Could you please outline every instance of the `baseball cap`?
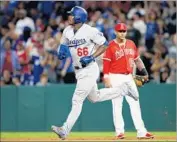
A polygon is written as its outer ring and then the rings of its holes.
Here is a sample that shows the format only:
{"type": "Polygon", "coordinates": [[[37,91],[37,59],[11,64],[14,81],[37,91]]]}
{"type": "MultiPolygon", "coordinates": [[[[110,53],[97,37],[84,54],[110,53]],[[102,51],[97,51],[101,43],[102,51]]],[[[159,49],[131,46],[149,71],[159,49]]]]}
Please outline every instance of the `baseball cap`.
{"type": "Polygon", "coordinates": [[[127,26],[123,23],[119,23],[115,26],[114,30],[115,28],[115,31],[127,31],[127,26]]]}

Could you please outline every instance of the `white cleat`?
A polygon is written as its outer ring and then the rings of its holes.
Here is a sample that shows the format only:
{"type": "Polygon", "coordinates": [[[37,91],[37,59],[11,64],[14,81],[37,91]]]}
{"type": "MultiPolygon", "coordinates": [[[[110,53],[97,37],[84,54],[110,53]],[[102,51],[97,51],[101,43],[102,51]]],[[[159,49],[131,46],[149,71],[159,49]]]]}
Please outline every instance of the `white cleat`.
{"type": "Polygon", "coordinates": [[[54,132],[57,134],[60,139],[65,140],[67,136],[63,128],[61,127],[59,127],[52,125],[51,128],[53,131],[54,132]]]}

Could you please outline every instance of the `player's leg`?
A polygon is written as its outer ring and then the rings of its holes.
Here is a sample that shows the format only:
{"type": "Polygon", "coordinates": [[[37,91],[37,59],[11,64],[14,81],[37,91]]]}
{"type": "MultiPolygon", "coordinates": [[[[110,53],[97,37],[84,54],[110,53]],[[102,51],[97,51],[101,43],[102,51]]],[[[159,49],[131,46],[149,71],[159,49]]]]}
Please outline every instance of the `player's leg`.
{"type": "Polygon", "coordinates": [[[115,134],[117,137],[122,139],[123,137],[124,139],[124,122],[122,114],[123,100],[123,96],[121,96],[121,97],[113,99],[112,101],[113,115],[113,120],[115,128],[115,132],[116,132],[115,134]]]}
{"type": "MultiPolygon", "coordinates": [[[[137,131],[137,137],[139,137],[144,136],[147,132],[146,127],[145,129],[144,123],[142,119],[141,110],[139,101],[140,100],[136,101],[130,97],[129,96],[125,96],[126,99],[129,105],[131,114],[134,124],[135,127],[137,131]]],[[[135,93],[136,96],[140,96],[139,95],[136,84],[135,84],[133,79],[132,78],[129,82],[129,92],[131,93],[135,93]]]]}
{"type": "MultiPolygon", "coordinates": [[[[122,114],[123,100],[124,99],[123,96],[122,97],[116,98],[112,100],[113,117],[113,119],[115,130],[115,134],[118,139],[123,139],[124,137],[124,122],[122,114]]],[[[114,88],[115,87],[119,85],[125,84],[125,83],[127,79],[125,76],[126,75],[117,74],[119,75],[114,74],[110,74],[109,78],[110,77],[111,84],[114,88]]]]}
{"type": "Polygon", "coordinates": [[[130,107],[130,110],[131,114],[134,124],[135,127],[137,131],[137,138],[143,139],[143,138],[147,139],[154,138],[153,134],[152,134],[148,132],[147,131],[144,125],[144,124],[141,113],[140,103],[139,101],[135,101],[135,100],[128,96],[126,96],[126,99],[130,107]]]}
{"type": "Polygon", "coordinates": [[[96,82],[91,78],[89,77],[86,77],[79,79],[77,82],[76,88],[72,99],[72,107],[67,119],[62,127],[58,127],[54,126],[51,128],[55,131],[54,132],[58,134],[60,138],[65,139],[69,134],[69,133],[71,130],[76,121],[80,115],[82,108],[83,103],[85,99],[90,92],[91,88],[93,88],[92,84],[95,84],[92,82],[96,82]],[[63,129],[62,130],[62,132],[61,132],[59,128],[63,129]]]}
{"type": "Polygon", "coordinates": [[[83,103],[85,99],[88,95],[89,94],[91,89],[94,86],[90,85],[94,83],[93,82],[88,76],[87,78],[85,78],[78,80],[78,81],[75,92],[74,93],[72,100],[72,108],[70,114],[69,114],[67,119],[63,126],[67,133],[69,133],[79,116],[81,112],[83,103]]]}
{"type": "Polygon", "coordinates": [[[107,100],[111,100],[115,98],[123,96],[125,94],[127,94],[127,90],[128,90],[126,85],[123,85],[125,84],[112,88],[103,88],[98,90],[98,88],[96,82],[95,83],[91,91],[88,96],[88,100],[89,100],[94,103],[98,102],[102,102],[107,100]]]}
{"type": "Polygon", "coordinates": [[[135,100],[128,96],[125,97],[129,105],[131,114],[134,124],[135,127],[137,131],[138,136],[139,135],[145,135],[143,134],[147,133],[147,131],[144,125],[144,123],[142,119],[140,105],[139,101],[135,101],[135,100]]]}

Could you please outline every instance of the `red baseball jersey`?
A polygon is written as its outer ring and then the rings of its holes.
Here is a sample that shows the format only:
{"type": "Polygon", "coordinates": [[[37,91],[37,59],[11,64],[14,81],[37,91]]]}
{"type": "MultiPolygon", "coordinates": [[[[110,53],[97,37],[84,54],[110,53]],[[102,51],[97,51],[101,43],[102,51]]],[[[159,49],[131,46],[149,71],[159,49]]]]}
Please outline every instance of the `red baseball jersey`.
{"type": "Polygon", "coordinates": [[[133,70],[134,60],[138,58],[139,56],[139,54],[136,46],[132,40],[130,40],[126,39],[125,45],[121,46],[118,45],[115,40],[113,40],[109,43],[108,47],[105,52],[103,58],[103,68],[104,74],[114,73],[117,74],[128,74],[133,72],[133,70]]]}
{"type": "Polygon", "coordinates": [[[21,68],[22,73],[30,73],[30,67],[28,63],[29,61],[29,59],[26,51],[22,50],[24,51],[17,51],[17,54],[19,59],[23,59],[26,64],[22,66],[22,70],[21,68]]]}

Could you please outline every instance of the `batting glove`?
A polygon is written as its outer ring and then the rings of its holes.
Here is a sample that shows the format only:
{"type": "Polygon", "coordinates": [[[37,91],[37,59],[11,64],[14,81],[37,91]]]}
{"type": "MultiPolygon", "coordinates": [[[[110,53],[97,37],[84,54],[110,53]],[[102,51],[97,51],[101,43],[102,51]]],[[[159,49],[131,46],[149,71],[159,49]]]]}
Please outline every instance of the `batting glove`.
{"type": "Polygon", "coordinates": [[[87,65],[93,61],[95,61],[95,59],[92,55],[90,56],[85,56],[80,59],[80,64],[81,62],[82,67],[86,67],[87,65]]]}

